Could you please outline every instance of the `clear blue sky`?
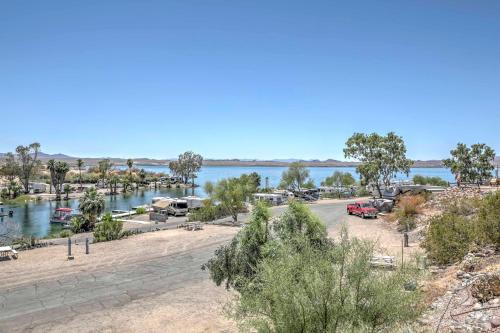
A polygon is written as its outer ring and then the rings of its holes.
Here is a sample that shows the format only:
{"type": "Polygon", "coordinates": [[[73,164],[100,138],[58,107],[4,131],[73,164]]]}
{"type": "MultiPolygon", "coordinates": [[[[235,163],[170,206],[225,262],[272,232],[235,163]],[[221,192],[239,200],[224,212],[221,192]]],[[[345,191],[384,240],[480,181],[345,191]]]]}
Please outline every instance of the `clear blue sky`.
{"type": "Polygon", "coordinates": [[[189,149],[211,158],[343,158],[342,149],[347,138],[354,132],[396,132],[406,139],[409,157],[417,159],[443,158],[459,140],[468,143],[485,142],[500,152],[500,1],[438,1],[207,1],[48,0],[44,1],[0,1],[0,152],[13,150],[16,145],[39,141],[44,152],[84,156],[101,156],[169,158],[189,149]]]}

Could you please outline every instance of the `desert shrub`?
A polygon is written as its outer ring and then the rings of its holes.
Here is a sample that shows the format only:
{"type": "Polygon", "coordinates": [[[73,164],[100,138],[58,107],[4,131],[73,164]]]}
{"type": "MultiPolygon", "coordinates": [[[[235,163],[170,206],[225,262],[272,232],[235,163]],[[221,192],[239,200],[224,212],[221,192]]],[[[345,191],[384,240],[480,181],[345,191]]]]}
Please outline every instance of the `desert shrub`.
{"type": "Polygon", "coordinates": [[[59,235],[60,238],[65,238],[70,237],[74,234],[69,230],[64,230],[60,232],[59,235]]]}
{"type": "Polygon", "coordinates": [[[414,175],[413,180],[414,184],[425,185],[442,186],[444,187],[449,185],[448,182],[443,179],[439,177],[428,177],[420,175],[414,175]]]}
{"type": "Polygon", "coordinates": [[[480,276],[477,280],[473,281],[471,288],[471,293],[473,297],[477,299],[481,302],[484,303],[489,301],[500,295],[500,273],[496,272],[497,273],[487,273],[486,275],[480,276]]]}
{"type": "Polygon", "coordinates": [[[203,206],[196,210],[195,210],[189,214],[189,221],[199,221],[204,222],[213,221],[222,218],[226,217],[230,214],[220,205],[215,205],[213,201],[209,199],[203,201],[203,206]]]}
{"type": "Polygon", "coordinates": [[[40,240],[38,239],[34,236],[29,236],[27,237],[23,237],[16,239],[11,242],[12,245],[14,245],[18,248],[23,249],[30,249],[40,245],[40,240]]]}
{"type": "Polygon", "coordinates": [[[476,235],[474,224],[474,220],[463,216],[457,215],[447,212],[442,215],[431,218],[423,246],[427,251],[430,259],[439,264],[449,264],[461,260],[473,245],[475,241],[476,235]]]}
{"type": "Polygon", "coordinates": [[[498,249],[500,249],[500,192],[495,192],[485,197],[479,205],[477,223],[477,227],[479,239],[479,242],[484,245],[494,245],[498,249]]]}
{"type": "Polygon", "coordinates": [[[99,242],[115,240],[122,238],[122,232],[123,224],[121,221],[114,219],[110,213],[106,213],[102,218],[100,223],[98,223],[94,229],[94,236],[95,242],[99,242]]]}
{"type": "Polygon", "coordinates": [[[421,212],[421,205],[427,200],[421,195],[411,195],[409,196],[404,196],[399,200],[398,205],[398,211],[399,216],[404,217],[409,217],[417,215],[421,212]]]}
{"type": "Polygon", "coordinates": [[[476,215],[479,207],[481,204],[482,200],[475,198],[458,198],[450,200],[446,203],[445,211],[454,215],[465,216],[465,217],[472,216],[476,215]]]}
{"type": "Polygon", "coordinates": [[[416,228],[416,223],[415,218],[421,211],[421,205],[426,202],[426,198],[422,195],[413,195],[403,196],[399,201],[396,209],[394,213],[389,219],[398,221],[399,229],[407,231],[416,228]]]}
{"type": "Polygon", "coordinates": [[[136,214],[141,215],[141,214],[145,214],[147,213],[146,208],[142,207],[138,207],[136,210],[136,214]]]}
{"type": "Polygon", "coordinates": [[[70,230],[74,233],[79,233],[88,231],[87,226],[88,228],[88,226],[85,220],[80,216],[76,216],[71,219],[70,230]]]}
{"type": "Polygon", "coordinates": [[[131,229],[127,230],[124,230],[121,235],[121,238],[129,237],[135,235],[143,233],[144,232],[139,229],[131,229]]]}
{"type": "Polygon", "coordinates": [[[286,241],[274,251],[272,256],[265,256],[259,265],[255,282],[247,284],[240,290],[240,296],[233,306],[232,316],[251,331],[266,332],[362,332],[389,331],[396,326],[413,321],[419,314],[421,309],[418,305],[421,293],[417,290],[405,290],[405,285],[414,284],[416,270],[411,269],[391,271],[377,270],[370,267],[370,261],[375,250],[372,243],[355,239],[349,239],[344,232],[339,244],[318,248],[305,241],[300,242],[300,249],[286,241]]]}

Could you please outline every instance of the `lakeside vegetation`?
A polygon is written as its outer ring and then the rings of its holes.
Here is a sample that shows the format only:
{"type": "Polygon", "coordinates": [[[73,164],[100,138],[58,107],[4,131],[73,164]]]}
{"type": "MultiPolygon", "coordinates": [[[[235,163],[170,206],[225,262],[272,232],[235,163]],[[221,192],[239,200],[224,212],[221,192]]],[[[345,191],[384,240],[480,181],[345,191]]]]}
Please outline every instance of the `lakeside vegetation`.
{"type": "Polygon", "coordinates": [[[279,218],[271,221],[269,209],[260,203],[254,208],[248,225],[235,236],[232,241],[216,250],[214,256],[202,268],[209,270],[211,279],[218,285],[224,284],[227,289],[233,288],[238,291],[238,296],[231,305],[229,315],[247,329],[263,332],[307,332],[380,331],[413,321],[420,313],[419,306],[420,290],[407,287],[414,284],[418,274],[410,265],[392,271],[378,270],[371,267],[370,262],[374,254],[375,244],[370,242],[348,237],[345,228],[337,244],[327,237],[325,225],[303,204],[293,201],[279,218]]]}

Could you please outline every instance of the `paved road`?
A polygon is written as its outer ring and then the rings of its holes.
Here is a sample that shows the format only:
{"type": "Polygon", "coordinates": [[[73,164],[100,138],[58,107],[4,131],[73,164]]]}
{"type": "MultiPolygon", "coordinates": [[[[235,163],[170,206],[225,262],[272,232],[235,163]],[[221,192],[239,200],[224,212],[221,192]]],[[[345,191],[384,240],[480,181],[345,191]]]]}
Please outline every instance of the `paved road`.
{"type": "MultiPolygon", "coordinates": [[[[63,323],[70,318],[83,313],[92,313],[110,308],[123,306],[135,300],[166,294],[189,283],[196,284],[207,280],[207,273],[200,270],[200,266],[210,258],[216,248],[224,241],[228,241],[231,237],[191,248],[185,251],[167,255],[160,254],[156,257],[146,260],[139,260],[130,263],[110,265],[104,268],[100,267],[75,274],[65,275],[61,277],[56,276],[42,281],[32,281],[8,289],[3,287],[0,280],[0,332],[24,332],[49,325],[63,323]]],[[[345,213],[345,203],[317,204],[311,205],[312,210],[326,223],[327,227],[332,227],[350,218],[345,213]]],[[[283,211],[284,207],[277,207],[273,209],[273,214],[278,214],[283,211]]]]}

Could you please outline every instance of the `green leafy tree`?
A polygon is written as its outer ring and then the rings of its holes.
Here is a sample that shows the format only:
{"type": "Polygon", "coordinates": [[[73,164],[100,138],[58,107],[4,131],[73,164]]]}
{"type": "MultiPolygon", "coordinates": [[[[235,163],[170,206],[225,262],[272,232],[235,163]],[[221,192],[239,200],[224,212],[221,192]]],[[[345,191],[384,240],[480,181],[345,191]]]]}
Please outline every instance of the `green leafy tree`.
{"type": "Polygon", "coordinates": [[[134,162],[132,159],[127,159],[126,163],[128,167],[129,171],[129,175],[130,174],[132,173],[132,169],[134,162]]]}
{"type": "Polygon", "coordinates": [[[304,186],[304,184],[309,182],[309,178],[310,174],[308,169],[302,164],[298,162],[292,162],[287,170],[282,173],[280,185],[281,188],[297,190],[301,190],[304,186]]]}
{"type": "Polygon", "coordinates": [[[400,172],[408,175],[413,162],[406,158],[406,147],[402,137],[398,136],[393,132],[389,132],[385,137],[375,133],[370,134],[356,133],[347,140],[344,152],[345,157],[355,159],[361,162],[356,171],[361,175],[363,183],[367,184],[371,182],[375,184],[381,197],[380,183],[389,186],[392,179],[400,172]]]}
{"type": "Polygon", "coordinates": [[[7,188],[7,192],[8,196],[15,199],[17,197],[21,194],[22,189],[18,184],[16,181],[9,181],[8,184],[7,188]]]}
{"type": "Polygon", "coordinates": [[[79,209],[83,216],[85,221],[85,230],[92,230],[94,227],[98,217],[104,210],[105,206],[105,200],[103,195],[97,192],[96,188],[88,188],[84,193],[84,194],[80,200],[79,209]]]}
{"type": "Polygon", "coordinates": [[[356,181],[353,176],[349,172],[335,171],[332,175],[328,177],[322,182],[322,186],[329,186],[346,187],[354,185],[356,181]]]}
{"type": "Polygon", "coordinates": [[[291,202],[287,210],[271,227],[270,223],[270,212],[264,203],[257,203],[252,212],[249,224],[236,235],[230,243],[222,246],[217,249],[213,258],[204,265],[202,269],[208,269],[212,280],[218,285],[225,283],[226,289],[233,288],[239,290],[252,281],[257,273],[257,269],[260,262],[266,255],[274,255],[275,247],[284,242],[288,242],[296,244],[296,240],[302,237],[315,247],[322,247],[329,243],[327,239],[326,228],[310,211],[308,207],[298,202],[291,202]]]}
{"type": "Polygon", "coordinates": [[[65,184],[64,186],[65,200],[69,200],[69,195],[71,191],[71,188],[69,184],[65,184]]]}
{"type": "Polygon", "coordinates": [[[262,203],[258,203],[253,209],[249,224],[235,236],[230,243],[220,246],[215,252],[214,257],[207,262],[201,269],[209,269],[211,279],[219,286],[224,282],[226,289],[234,288],[238,289],[254,277],[257,271],[258,262],[263,258],[264,245],[268,242],[270,229],[269,228],[270,213],[268,208],[262,203]]]}
{"type": "Polygon", "coordinates": [[[205,185],[205,189],[208,189],[212,199],[219,202],[225,211],[232,217],[234,222],[237,222],[238,217],[238,213],[242,212],[245,208],[245,201],[253,192],[253,188],[251,183],[243,181],[241,178],[230,178],[221,180],[215,185],[209,182],[205,185]]]}
{"type": "Polygon", "coordinates": [[[10,153],[6,153],[3,159],[3,162],[0,167],[0,175],[4,177],[9,181],[14,181],[17,177],[19,174],[19,165],[17,162],[13,153],[9,152],[10,153]]]}
{"type": "Polygon", "coordinates": [[[38,159],[38,155],[40,148],[40,144],[35,142],[27,146],[23,146],[21,145],[16,148],[17,157],[19,166],[18,171],[18,177],[20,181],[24,188],[24,193],[29,193],[29,183],[31,179],[37,172],[40,166],[40,162],[38,159]]]}
{"type": "Polygon", "coordinates": [[[63,190],[63,184],[65,180],[66,175],[69,171],[69,165],[65,162],[59,161],[49,160],[47,166],[50,172],[51,183],[55,190],[56,196],[55,200],[57,201],[61,200],[61,194],[63,190]]]}
{"type": "Polygon", "coordinates": [[[189,179],[193,179],[193,187],[194,185],[194,179],[202,166],[203,160],[202,156],[191,151],[180,154],[177,161],[171,161],[169,164],[169,168],[174,175],[182,177],[184,184],[188,184],[189,179]]]}
{"type": "Polygon", "coordinates": [[[491,176],[491,173],[494,168],[493,164],[495,156],[495,151],[490,147],[484,144],[473,144],[470,148],[466,145],[462,143],[458,143],[456,148],[450,151],[451,157],[443,161],[444,166],[450,169],[452,173],[456,175],[457,182],[466,182],[479,184],[491,176]]]}
{"type": "Polygon", "coordinates": [[[77,159],[76,165],[78,169],[79,173],[79,184],[80,190],[82,187],[82,170],[85,164],[83,160],[81,159],[77,159]]]}
{"type": "MultiPolygon", "coordinates": [[[[10,153],[6,153],[4,157],[3,162],[0,167],[0,175],[6,178],[7,181],[9,185],[13,183],[15,183],[15,179],[18,177],[19,173],[19,165],[16,160],[14,154],[10,153]]],[[[11,197],[13,194],[11,190],[12,186],[8,186],[7,189],[8,193],[8,197],[11,197]]],[[[13,196],[16,197],[16,195],[13,196]]]]}
{"type": "Polygon", "coordinates": [[[120,178],[116,173],[113,173],[109,178],[110,194],[117,194],[117,189],[120,178]]]}

